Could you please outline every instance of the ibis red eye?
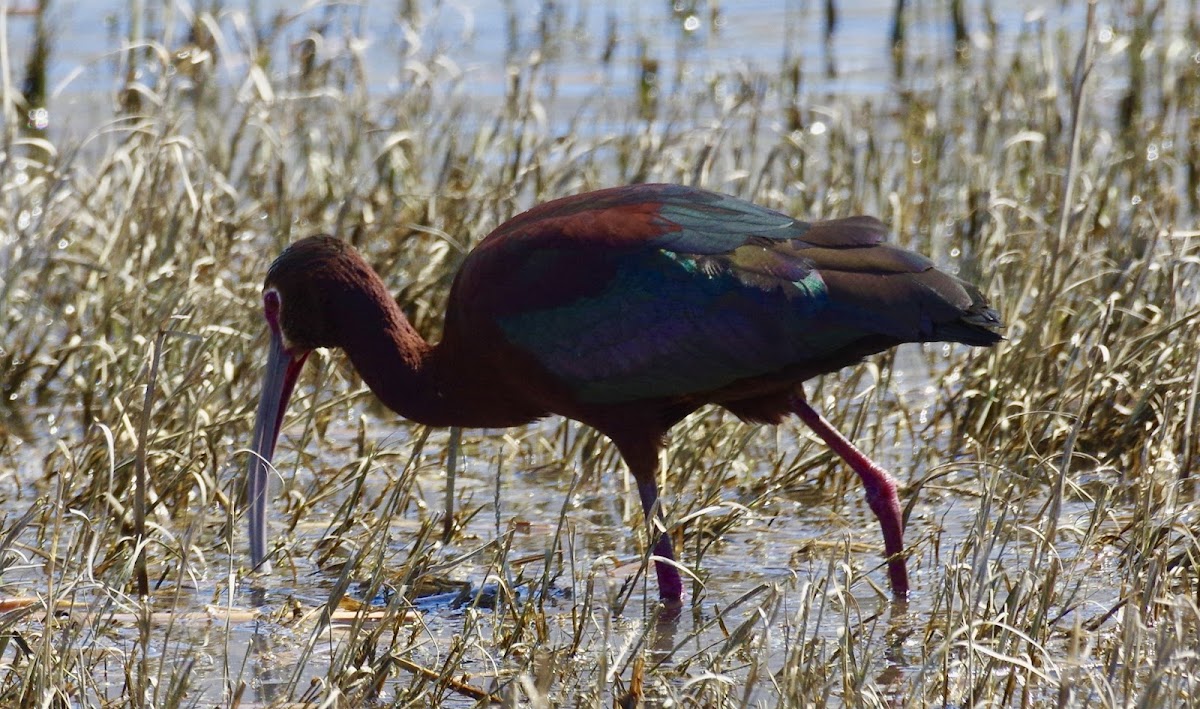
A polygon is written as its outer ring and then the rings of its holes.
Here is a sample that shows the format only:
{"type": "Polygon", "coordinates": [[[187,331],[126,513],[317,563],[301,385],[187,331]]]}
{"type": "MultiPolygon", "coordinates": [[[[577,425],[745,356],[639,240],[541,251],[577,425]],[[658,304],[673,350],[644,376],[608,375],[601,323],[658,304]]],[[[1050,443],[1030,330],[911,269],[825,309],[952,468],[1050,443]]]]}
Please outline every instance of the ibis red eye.
{"type": "Polygon", "coordinates": [[[281,305],[281,300],[278,292],[274,289],[269,289],[263,293],[263,305],[264,315],[272,329],[278,329],[279,314],[281,305]]]}

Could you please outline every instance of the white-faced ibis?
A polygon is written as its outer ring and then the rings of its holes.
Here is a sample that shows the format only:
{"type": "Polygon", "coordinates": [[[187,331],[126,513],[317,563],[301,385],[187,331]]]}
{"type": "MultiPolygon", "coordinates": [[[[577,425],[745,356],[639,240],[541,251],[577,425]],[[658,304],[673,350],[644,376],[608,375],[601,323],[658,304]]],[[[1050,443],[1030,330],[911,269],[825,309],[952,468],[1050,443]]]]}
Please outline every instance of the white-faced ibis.
{"type": "MultiPolygon", "coordinates": [[[[291,391],[308,353],[316,347],[342,348],[361,377],[385,405],[408,419],[431,426],[510,427],[557,413],[584,423],[610,437],[634,475],[646,516],[656,513],[659,452],[669,429],[706,403],[721,405],[745,421],[776,423],[795,413],[857,472],[882,527],[893,595],[901,600],[909,592],[896,481],[843,437],[806,402],[801,383],[905,342],[953,342],[986,347],[999,341],[1000,318],[975,287],[937,269],[921,255],[884,243],[887,229],[878,219],[860,216],[808,224],[733,197],[683,186],[643,184],[588,193],[544,203],[502,224],[466,256],[450,291],[441,342],[429,345],[409,323],[377,274],[351,246],[330,236],[313,236],[290,245],[270,267],[262,292],[271,345],[248,470],[252,563],[261,566],[266,556],[267,470],[291,391]]],[[[683,588],[679,571],[669,563],[655,563],[660,598],[678,605],[683,588]]],[[[661,533],[652,553],[674,560],[670,536],[661,533]]]]}

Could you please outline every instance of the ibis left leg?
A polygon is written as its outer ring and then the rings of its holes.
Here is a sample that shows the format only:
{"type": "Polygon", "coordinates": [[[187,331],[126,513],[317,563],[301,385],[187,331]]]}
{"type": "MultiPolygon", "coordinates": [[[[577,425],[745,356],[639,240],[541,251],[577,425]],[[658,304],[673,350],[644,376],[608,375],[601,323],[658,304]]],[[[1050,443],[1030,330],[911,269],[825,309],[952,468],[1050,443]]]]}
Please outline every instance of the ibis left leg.
{"type": "Polygon", "coordinates": [[[903,522],[896,481],[890,474],[860,451],[825,419],[811,407],[801,394],[791,398],[792,410],[856,472],[864,484],[868,503],[881,525],[888,559],[888,570],[894,598],[901,601],[907,598],[909,588],[903,539],[903,522]]]}
{"type": "MultiPolygon", "coordinates": [[[[680,605],[683,591],[683,582],[678,569],[671,563],[675,561],[672,542],[668,532],[664,529],[659,535],[653,549],[653,555],[667,562],[655,561],[654,565],[658,582],[660,600],[669,607],[680,605]]],[[[656,509],[658,494],[656,481],[652,478],[647,483],[638,478],[639,495],[652,537],[657,533],[657,528],[662,526],[663,515],[656,509]]]]}
{"type": "Polygon", "coordinates": [[[646,436],[645,440],[622,440],[617,445],[637,483],[641,504],[652,538],[657,537],[651,553],[663,561],[654,561],[660,599],[668,608],[678,608],[682,605],[683,583],[679,570],[674,564],[675,558],[671,538],[663,527],[663,516],[658,505],[659,494],[657,483],[658,461],[658,447],[656,438],[646,436]]]}

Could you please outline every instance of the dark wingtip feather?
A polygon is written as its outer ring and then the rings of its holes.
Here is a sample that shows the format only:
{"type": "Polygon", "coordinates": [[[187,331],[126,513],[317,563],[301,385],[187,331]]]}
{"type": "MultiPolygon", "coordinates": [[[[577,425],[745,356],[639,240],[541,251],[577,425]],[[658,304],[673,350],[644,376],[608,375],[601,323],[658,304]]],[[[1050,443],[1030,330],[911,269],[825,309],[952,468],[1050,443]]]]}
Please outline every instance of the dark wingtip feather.
{"type": "Polygon", "coordinates": [[[1005,339],[999,331],[1005,328],[998,311],[991,307],[980,292],[972,286],[960,282],[970,297],[971,303],[957,320],[939,323],[935,327],[935,333],[938,339],[976,346],[991,346],[1005,339]]]}
{"type": "Polygon", "coordinates": [[[1005,339],[996,329],[997,325],[983,325],[970,316],[964,316],[963,320],[939,324],[935,329],[935,337],[939,341],[955,342],[968,345],[985,347],[993,345],[1005,339]]]}

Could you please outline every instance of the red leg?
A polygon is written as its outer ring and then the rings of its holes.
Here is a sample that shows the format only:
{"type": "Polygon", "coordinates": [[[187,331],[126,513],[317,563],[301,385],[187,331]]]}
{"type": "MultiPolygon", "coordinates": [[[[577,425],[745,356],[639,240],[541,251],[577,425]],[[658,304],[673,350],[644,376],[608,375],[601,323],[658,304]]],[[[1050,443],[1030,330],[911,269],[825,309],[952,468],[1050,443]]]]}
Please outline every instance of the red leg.
{"type": "MultiPolygon", "coordinates": [[[[637,483],[642,507],[652,533],[661,526],[662,518],[661,510],[657,510],[658,496],[657,478],[658,464],[658,437],[647,440],[626,440],[617,444],[637,483]]],[[[682,605],[683,583],[679,571],[673,564],[654,562],[658,584],[660,600],[669,608],[678,608],[682,605]]],[[[656,556],[673,562],[675,557],[670,536],[665,532],[659,535],[652,552],[656,556]]]]}
{"type": "MultiPolygon", "coordinates": [[[[658,583],[660,600],[669,607],[678,607],[682,604],[683,583],[678,569],[670,564],[655,562],[655,567],[658,583]]],[[[652,475],[648,480],[638,479],[639,492],[644,512],[652,530],[656,529],[656,522],[661,522],[663,517],[659,509],[653,521],[650,516],[655,513],[658,496],[657,483],[652,475]]],[[[675,560],[670,536],[664,532],[659,537],[653,548],[653,554],[664,559],[675,560]]]]}
{"type": "Polygon", "coordinates": [[[903,539],[903,523],[895,479],[885,470],[866,456],[809,405],[803,396],[792,397],[791,403],[793,411],[832,449],[849,464],[863,482],[868,503],[881,525],[888,559],[888,570],[894,598],[901,601],[907,598],[909,588],[903,539]]]}

